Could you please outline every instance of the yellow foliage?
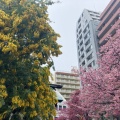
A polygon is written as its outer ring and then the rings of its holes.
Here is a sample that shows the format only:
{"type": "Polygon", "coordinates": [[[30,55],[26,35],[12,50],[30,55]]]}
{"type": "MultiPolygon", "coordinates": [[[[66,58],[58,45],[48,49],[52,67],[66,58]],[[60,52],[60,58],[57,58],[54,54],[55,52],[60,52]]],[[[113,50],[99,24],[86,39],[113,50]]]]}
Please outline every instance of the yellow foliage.
{"type": "Polygon", "coordinates": [[[43,46],[43,50],[46,52],[50,51],[49,50],[48,46],[43,46]]]}
{"type": "Polygon", "coordinates": [[[42,53],[38,53],[37,56],[40,60],[41,59],[43,58],[42,53]]]}
{"type": "Polygon", "coordinates": [[[0,18],[0,27],[4,27],[5,25],[5,24],[0,18]]]}
{"type": "Polygon", "coordinates": [[[37,95],[35,91],[31,93],[32,97],[35,98],[37,97],[37,95]]]}
{"type": "MultiPolygon", "coordinates": [[[[43,0],[41,5],[38,5],[37,2],[33,2],[26,0],[2,0],[3,2],[0,1],[0,4],[4,6],[0,8],[0,27],[2,28],[0,32],[0,51],[1,49],[0,57],[1,55],[0,62],[1,67],[0,72],[1,77],[3,75],[5,76],[0,78],[0,96],[4,101],[6,106],[9,106],[11,110],[15,110],[17,108],[21,108],[22,113],[31,117],[30,119],[34,119],[34,117],[38,115],[42,118],[49,119],[49,113],[51,116],[55,115],[55,108],[54,104],[57,102],[55,94],[50,88],[49,84],[50,68],[50,63],[49,59],[52,55],[56,56],[60,54],[59,46],[56,41],[58,36],[49,24],[49,21],[47,11],[47,7],[43,0]],[[43,63],[48,67],[42,67],[43,63]],[[7,8],[4,12],[3,8],[7,8]]],[[[0,119],[2,120],[3,114],[10,113],[7,108],[1,115],[0,113],[0,119]]],[[[51,120],[54,118],[50,118],[51,120]]]]}
{"type": "Polygon", "coordinates": [[[22,5],[28,0],[20,0],[20,3],[18,4],[22,5]]]}
{"type": "Polygon", "coordinates": [[[35,110],[30,113],[30,117],[34,117],[37,116],[37,112],[35,110]]]}
{"type": "Polygon", "coordinates": [[[22,21],[22,17],[16,16],[14,19],[13,23],[13,27],[17,27],[22,21]]]}
{"type": "Polygon", "coordinates": [[[30,46],[29,44],[29,49],[37,49],[39,45],[37,44],[31,44],[30,46]]]}
{"type": "Polygon", "coordinates": [[[35,33],[34,31],[34,36],[35,38],[39,38],[39,34],[40,35],[38,31],[36,31],[35,33]]]}
{"type": "Polygon", "coordinates": [[[26,100],[25,105],[26,107],[30,106],[29,102],[27,101],[26,100]]]}
{"type": "Polygon", "coordinates": [[[10,43],[9,41],[8,45],[4,46],[2,49],[3,52],[5,53],[10,52],[15,53],[13,52],[17,52],[17,47],[14,43],[10,43]]]}
{"type": "Polygon", "coordinates": [[[9,27],[5,27],[4,30],[6,32],[7,32],[11,29],[9,27]]]}
{"type": "MultiPolygon", "coordinates": [[[[5,78],[1,78],[0,81],[1,84],[4,84],[6,80],[5,78]]],[[[1,59],[0,62],[3,62],[1,59]]],[[[6,87],[5,86],[5,88],[6,88],[6,87]]]]}
{"type": "Polygon", "coordinates": [[[16,103],[17,104],[20,98],[18,97],[20,96],[16,96],[12,98],[12,103],[16,103]]]}
{"type": "Polygon", "coordinates": [[[4,64],[3,63],[2,59],[1,61],[0,59],[0,65],[4,64]]]}
{"type": "Polygon", "coordinates": [[[39,29],[43,30],[45,28],[43,27],[45,26],[41,25],[40,24],[39,29]]]}
{"type": "Polygon", "coordinates": [[[38,61],[40,60],[35,60],[34,63],[34,65],[38,66],[40,62],[38,61]]]}
{"type": "Polygon", "coordinates": [[[22,54],[25,54],[29,52],[29,49],[26,47],[24,47],[22,51],[22,54]]]}
{"type": "Polygon", "coordinates": [[[0,89],[4,90],[5,88],[6,90],[6,86],[4,85],[0,85],[0,89]]]}
{"type": "Polygon", "coordinates": [[[38,93],[39,89],[39,88],[36,84],[35,89],[38,93]]]}
{"type": "Polygon", "coordinates": [[[0,40],[6,41],[10,41],[11,39],[12,38],[8,35],[4,35],[3,33],[0,33],[0,40]]]}
{"type": "MultiPolygon", "coordinates": [[[[0,18],[4,20],[9,20],[9,15],[4,12],[4,11],[0,9],[0,18]]],[[[7,0],[5,0],[5,1],[6,1],[7,0]]]]}
{"type": "Polygon", "coordinates": [[[10,4],[12,0],[1,0],[4,2],[8,5],[10,4]]]}

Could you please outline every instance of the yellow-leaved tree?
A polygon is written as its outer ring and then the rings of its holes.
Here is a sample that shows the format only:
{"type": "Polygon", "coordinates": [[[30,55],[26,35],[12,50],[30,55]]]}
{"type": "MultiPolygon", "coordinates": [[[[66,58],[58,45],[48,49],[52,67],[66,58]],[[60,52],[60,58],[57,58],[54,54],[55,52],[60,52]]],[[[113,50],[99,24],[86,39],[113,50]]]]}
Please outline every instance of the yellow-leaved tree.
{"type": "Polygon", "coordinates": [[[52,120],[55,115],[55,105],[57,101],[55,93],[52,90],[49,85],[50,68],[53,66],[53,62],[50,56],[57,56],[61,53],[60,48],[61,46],[57,43],[57,39],[59,36],[52,28],[49,23],[50,22],[47,11],[47,7],[50,1],[48,2],[44,0],[0,0],[0,120],[17,120],[21,119],[28,120],[38,120],[40,116],[42,120],[52,120]]]}

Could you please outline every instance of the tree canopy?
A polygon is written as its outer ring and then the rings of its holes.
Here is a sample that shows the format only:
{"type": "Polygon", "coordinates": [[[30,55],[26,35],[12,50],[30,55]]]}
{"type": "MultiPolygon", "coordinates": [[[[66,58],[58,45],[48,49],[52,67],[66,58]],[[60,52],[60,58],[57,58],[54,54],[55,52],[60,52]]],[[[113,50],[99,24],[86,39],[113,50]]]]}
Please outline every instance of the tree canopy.
{"type": "MultiPolygon", "coordinates": [[[[80,90],[78,95],[74,94],[70,101],[66,110],[67,111],[71,111],[71,114],[66,113],[62,112],[62,116],[67,116],[66,115],[74,117],[76,113],[76,115],[81,115],[81,111],[83,111],[84,113],[84,118],[87,119],[86,117],[90,117],[98,120],[99,118],[102,119],[110,119],[111,117],[120,118],[120,30],[118,26],[118,30],[117,29],[116,34],[108,39],[107,43],[100,48],[99,66],[99,68],[95,69],[90,68],[89,70],[82,69],[80,73],[80,79],[82,83],[82,87],[80,90]],[[72,106],[77,107],[80,111],[77,111],[75,112],[74,108],[70,106],[72,106]],[[75,103],[76,101],[77,98],[77,103],[75,103]],[[72,101],[73,99],[74,101],[74,102],[72,101]]],[[[59,120],[64,120],[64,118],[62,117],[61,116],[59,120]]],[[[68,120],[70,120],[69,117],[68,120]]]]}
{"type": "Polygon", "coordinates": [[[52,56],[57,56],[61,54],[60,50],[61,46],[57,42],[57,38],[60,37],[52,28],[50,25],[50,21],[48,17],[47,9],[49,2],[41,0],[0,0],[0,119],[8,119],[12,114],[20,116],[19,114],[22,114],[25,120],[36,119],[39,115],[43,120],[51,119],[55,114],[55,108],[54,104],[57,102],[55,94],[49,86],[50,69],[53,65],[52,56]]]}
{"type": "Polygon", "coordinates": [[[67,103],[67,108],[64,109],[59,112],[59,116],[61,116],[56,120],[78,120],[78,119],[82,120],[84,117],[84,111],[79,107],[81,106],[79,100],[79,98],[80,90],[78,90],[74,92],[71,94],[70,100],[65,103],[66,105],[67,103]]]}
{"type": "Polygon", "coordinates": [[[84,107],[83,108],[89,112],[89,115],[94,117],[98,117],[102,115],[106,116],[104,117],[116,116],[120,115],[120,30],[118,29],[115,36],[109,38],[108,42],[103,46],[100,49],[100,53],[99,68],[95,70],[91,70],[84,72],[82,72],[81,77],[82,82],[83,86],[83,92],[80,97],[84,102],[82,103],[84,107]],[[116,36],[118,37],[115,37],[116,36]]]}

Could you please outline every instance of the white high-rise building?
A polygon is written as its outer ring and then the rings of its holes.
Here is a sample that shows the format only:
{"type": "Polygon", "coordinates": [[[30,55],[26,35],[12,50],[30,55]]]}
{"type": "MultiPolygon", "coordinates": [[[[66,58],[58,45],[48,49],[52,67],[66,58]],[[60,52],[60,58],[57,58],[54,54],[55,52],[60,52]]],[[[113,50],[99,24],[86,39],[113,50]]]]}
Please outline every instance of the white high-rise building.
{"type": "Polygon", "coordinates": [[[92,67],[92,68],[96,68],[98,67],[97,62],[97,58],[98,58],[97,54],[98,50],[98,42],[97,33],[98,35],[97,27],[99,23],[100,17],[100,13],[85,9],[84,9],[82,13],[77,22],[76,32],[77,44],[78,61],[78,64],[80,68],[81,66],[85,68],[92,67]]]}

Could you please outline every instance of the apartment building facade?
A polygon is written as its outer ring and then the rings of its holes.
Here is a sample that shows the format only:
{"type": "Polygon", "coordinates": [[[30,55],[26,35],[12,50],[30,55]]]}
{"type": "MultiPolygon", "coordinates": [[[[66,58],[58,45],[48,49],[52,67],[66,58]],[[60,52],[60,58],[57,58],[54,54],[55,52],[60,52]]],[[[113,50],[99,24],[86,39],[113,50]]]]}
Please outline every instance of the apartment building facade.
{"type": "Polygon", "coordinates": [[[120,27],[120,0],[111,0],[110,2],[106,7],[100,16],[100,22],[98,26],[98,32],[99,30],[98,36],[100,40],[99,41],[99,46],[100,46],[106,43],[109,38],[106,38],[110,35],[114,37],[115,38],[116,38],[118,37],[116,33],[116,29],[119,25],[120,27]]]}
{"type": "Polygon", "coordinates": [[[98,46],[98,42],[97,33],[98,35],[97,27],[99,23],[100,17],[100,13],[98,12],[93,11],[85,9],[84,9],[77,22],[76,31],[76,41],[77,45],[78,61],[78,66],[81,67],[81,66],[85,68],[92,67],[92,68],[96,68],[98,67],[97,62],[97,60],[98,56],[97,58],[98,46]]]}
{"type": "Polygon", "coordinates": [[[62,89],[58,89],[58,90],[63,96],[67,101],[70,97],[70,94],[76,90],[80,89],[80,84],[79,75],[77,73],[69,72],[61,72],[57,71],[59,72],[55,72],[55,78],[56,84],[63,85],[62,89]]]}

